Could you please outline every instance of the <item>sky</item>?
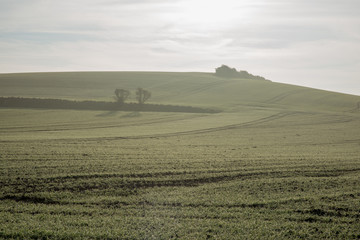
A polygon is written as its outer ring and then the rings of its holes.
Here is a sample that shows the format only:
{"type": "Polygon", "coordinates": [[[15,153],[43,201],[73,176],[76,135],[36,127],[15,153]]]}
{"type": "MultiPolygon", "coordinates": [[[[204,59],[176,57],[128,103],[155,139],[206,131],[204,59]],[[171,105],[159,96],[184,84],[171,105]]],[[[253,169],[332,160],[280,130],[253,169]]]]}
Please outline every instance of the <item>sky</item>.
{"type": "Polygon", "coordinates": [[[0,73],[27,72],[92,71],[165,71],[188,72],[214,72],[215,68],[224,64],[239,70],[245,70],[253,74],[262,76],[273,81],[360,95],[360,0],[354,0],[172,0],[64,0],[60,1],[48,0],[0,0],[0,73]]]}

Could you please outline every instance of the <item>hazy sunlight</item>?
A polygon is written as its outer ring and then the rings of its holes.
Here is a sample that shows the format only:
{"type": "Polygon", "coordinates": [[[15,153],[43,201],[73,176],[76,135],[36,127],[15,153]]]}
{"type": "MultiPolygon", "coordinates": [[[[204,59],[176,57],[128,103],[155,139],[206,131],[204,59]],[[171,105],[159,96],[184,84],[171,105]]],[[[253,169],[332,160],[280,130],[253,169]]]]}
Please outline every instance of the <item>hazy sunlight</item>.
{"type": "Polygon", "coordinates": [[[179,5],[178,15],[175,16],[180,20],[182,24],[189,25],[196,28],[211,29],[221,26],[225,24],[229,24],[236,19],[248,17],[250,12],[250,10],[246,3],[242,2],[240,3],[234,0],[220,1],[214,1],[199,0],[195,1],[188,1],[180,2],[179,5]]]}

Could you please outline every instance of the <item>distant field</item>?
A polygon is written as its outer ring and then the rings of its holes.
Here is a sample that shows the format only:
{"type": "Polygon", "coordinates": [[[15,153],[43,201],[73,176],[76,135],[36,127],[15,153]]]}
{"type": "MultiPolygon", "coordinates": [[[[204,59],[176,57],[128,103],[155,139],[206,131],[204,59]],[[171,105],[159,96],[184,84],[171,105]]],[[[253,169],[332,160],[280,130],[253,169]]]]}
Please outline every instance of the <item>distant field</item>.
{"type": "Polygon", "coordinates": [[[130,72],[95,73],[0,74],[0,96],[32,97],[111,101],[115,87],[134,90],[137,86],[149,89],[153,96],[148,103],[181,105],[220,109],[222,113],[181,113],[159,112],[15,109],[0,108],[0,201],[0,238],[5,239],[360,239],[360,111],[358,107],[360,97],[264,81],[218,78],[209,73],[152,73],[130,72]]]}

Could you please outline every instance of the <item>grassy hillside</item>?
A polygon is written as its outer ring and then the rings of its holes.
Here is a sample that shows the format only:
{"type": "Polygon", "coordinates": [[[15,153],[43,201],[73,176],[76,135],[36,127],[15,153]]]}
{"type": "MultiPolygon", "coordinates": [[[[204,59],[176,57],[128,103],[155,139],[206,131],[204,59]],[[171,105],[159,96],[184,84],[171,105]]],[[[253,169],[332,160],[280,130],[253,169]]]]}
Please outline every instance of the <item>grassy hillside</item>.
{"type": "Polygon", "coordinates": [[[154,93],[149,103],[198,106],[223,109],[218,113],[128,112],[114,111],[16,109],[0,107],[0,239],[215,239],[360,239],[360,112],[358,108],[360,97],[265,81],[218,78],[209,73],[154,73],[115,72],[111,73],[60,73],[0,74],[0,96],[9,96],[101,100],[112,101],[114,88],[134,89],[140,86],[154,93]]]}
{"type": "Polygon", "coordinates": [[[13,74],[0,74],[0,96],[7,96],[37,97],[56,98],[100,100],[113,100],[114,91],[117,87],[131,90],[141,87],[148,89],[154,94],[150,101],[154,103],[207,106],[218,107],[228,111],[239,106],[257,106],[291,108],[311,108],[319,110],[351,111],[357,108],[357,104],[360,100],[359,96],[348,95],[267,81],[238,79],[219,78],[210,73],[176,73],[154,72],[76,72],[72,73],[35,73],[13,74]]]}

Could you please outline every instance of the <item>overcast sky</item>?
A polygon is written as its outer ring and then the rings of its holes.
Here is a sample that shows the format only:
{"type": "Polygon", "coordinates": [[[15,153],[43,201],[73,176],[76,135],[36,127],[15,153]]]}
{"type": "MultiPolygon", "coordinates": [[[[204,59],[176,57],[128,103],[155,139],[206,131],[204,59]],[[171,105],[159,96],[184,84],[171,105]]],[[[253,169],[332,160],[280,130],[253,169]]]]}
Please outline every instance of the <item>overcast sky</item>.
{"type": "Polygon", "coordinates": [[[275,81],[360,95],[360,0],[185,0],[64,0],[60,1],[48,0],[0,0],[0,73],[19,72],[68,71],[186,71],[213,72],[216,67],[225,64],[275,81]]]}

